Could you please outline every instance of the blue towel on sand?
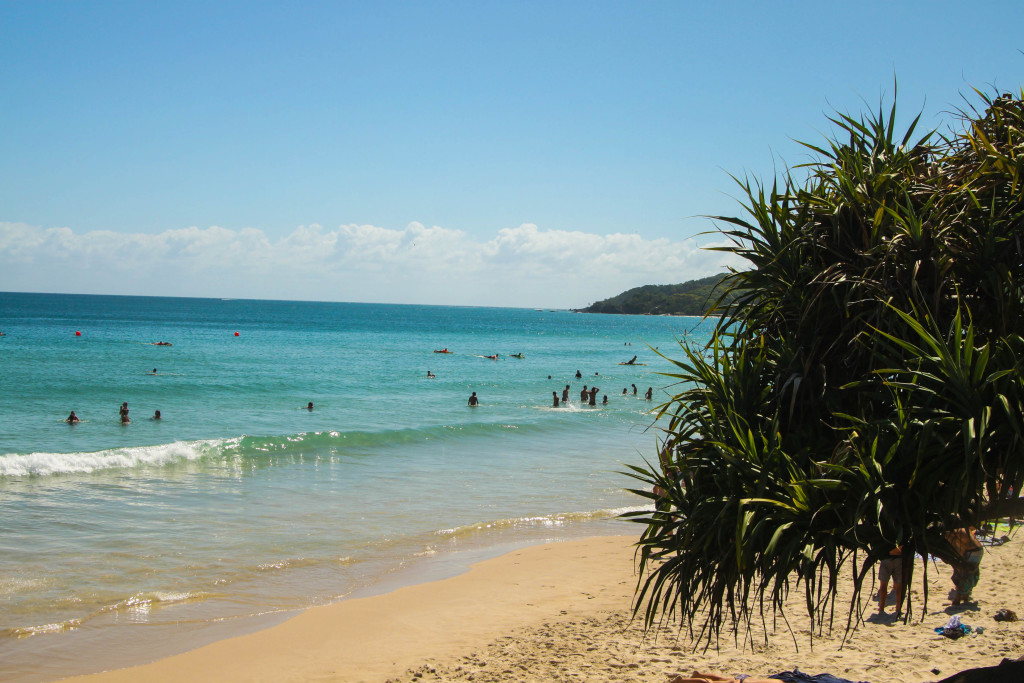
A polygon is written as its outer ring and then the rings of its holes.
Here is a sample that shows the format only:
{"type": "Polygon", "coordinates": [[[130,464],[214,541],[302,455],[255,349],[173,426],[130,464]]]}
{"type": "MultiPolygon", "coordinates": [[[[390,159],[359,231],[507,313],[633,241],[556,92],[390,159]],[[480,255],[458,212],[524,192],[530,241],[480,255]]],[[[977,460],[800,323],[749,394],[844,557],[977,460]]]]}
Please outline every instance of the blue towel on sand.
{"type": "Polygon", "coordinates": [[[868,683],[863,681],[856,682],[834,676],[827,673],[812,675],[800,672],[795,669],[793,671],[774,674],[770,677],[782,680],[786,683],[868,683]]]}

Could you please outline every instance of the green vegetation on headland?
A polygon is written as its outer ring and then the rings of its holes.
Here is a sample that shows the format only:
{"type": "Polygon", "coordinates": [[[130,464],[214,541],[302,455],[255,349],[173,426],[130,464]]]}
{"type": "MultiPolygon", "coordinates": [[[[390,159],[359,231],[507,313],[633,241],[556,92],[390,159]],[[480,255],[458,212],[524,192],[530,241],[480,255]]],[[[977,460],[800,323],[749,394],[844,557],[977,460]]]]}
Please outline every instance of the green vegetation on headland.
{"type": "Polygon", "coordinates": [[[702,316],[706,315],[723,289],[717,286],[727,277],[723,274],[672,285],[647,285],[631,289],[616,296],[595,303],[588,307],[579,310],[579,312],[596,313],[666,315],[702,316]]]}
{"type": "MultiPolygon", "coordinates": [[[[723,248],[750,263],[722,283],[737,298],[725,307],[706,348],[682,347],[672,378],[681,391],[660,408],[664,437],[656,459],[629,472],[641,484],[634,492],[651,500],[653,509],[625,515],[645,526],[639,544],[643,578],[635,604],[649,626],[674,616],[714,644],[723,627],[737,632],[781,608],[789,590],[802,590],[813,624],[831,626],[839,583],[854,578],[847,627],[856,624],[870,596],[874,565],[901,546],[904,585],[912,583],[916,559],[936,556],[954,567],[955,604],[970,600],[980,558],[957,546],[966,528],[1024,515],[1024,216],[1024,89],[968,105],[950,131],[915,137],[916,118],[905,131],[897,129],[896,107],[860,117],[834,115],[837,136],[810,148],[813,160],[767,185],[739,179],[746,216],[719,218],[732,245],[723,248]]],[[[927,613],[927,589],[923,605],[904,604],[904,619],[927,613]]]]}

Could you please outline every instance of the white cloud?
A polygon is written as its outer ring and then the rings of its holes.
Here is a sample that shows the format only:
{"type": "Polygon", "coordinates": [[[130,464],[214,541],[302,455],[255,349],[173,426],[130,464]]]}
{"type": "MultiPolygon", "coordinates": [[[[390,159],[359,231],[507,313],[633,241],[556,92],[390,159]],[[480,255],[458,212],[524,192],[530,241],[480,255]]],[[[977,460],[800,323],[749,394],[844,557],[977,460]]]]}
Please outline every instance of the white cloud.
{"type": "Polygon", "coordinates": [[[188,227],[155,234],[100,231],[77,233],[67,227],[51,228],[0,222],[0,286],[1,290],[294,299],[542,307],[581,307],[635,286],[681,282],[722,272],[728,264],[739,265],[733,257],[700,248],[693,239],[674,241],[666,239],[648,240],[637,234],[597,234],[574,231],[543,230],[531,224],[499,230],[493,238],[483,242],[462,231],[411,223],[403,231],[368,225],[343,225],[331,230],[318,225],[300,226],[282,239],[272,240],[260,230],[188,227]]]}

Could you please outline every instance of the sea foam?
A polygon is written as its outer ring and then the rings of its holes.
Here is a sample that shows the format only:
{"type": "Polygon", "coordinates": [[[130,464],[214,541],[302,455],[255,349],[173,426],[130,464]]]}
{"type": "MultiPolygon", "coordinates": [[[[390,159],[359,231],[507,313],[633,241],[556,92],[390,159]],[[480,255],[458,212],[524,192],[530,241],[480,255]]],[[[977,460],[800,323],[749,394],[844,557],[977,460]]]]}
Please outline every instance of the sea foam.
{"type": "Polygon", "coordinates": [[[40,452],[28,454],[12,454],[0,456],[0,478],[43,476],[63,474],[89,473],[103,470],[128,469],[144,466],[163,466],[177,462],[194,461],[233,444],[237,439],[226,440],[177,441],[167,444],[110,449],[91,453],[54,453],[40,452]]]}

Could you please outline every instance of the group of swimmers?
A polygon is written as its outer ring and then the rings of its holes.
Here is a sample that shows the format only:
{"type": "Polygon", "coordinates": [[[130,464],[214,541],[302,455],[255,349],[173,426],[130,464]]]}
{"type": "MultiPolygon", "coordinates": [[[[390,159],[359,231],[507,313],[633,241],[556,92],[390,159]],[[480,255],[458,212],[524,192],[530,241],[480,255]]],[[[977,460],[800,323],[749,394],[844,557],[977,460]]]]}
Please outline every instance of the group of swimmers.
{"type": "MultiPolygon", "coordinates": [[[[129,424],[131,421],[129,415],[129,407],[127,402],[123,402],[119,409],[119,417],[122,425],[129,424]]],[[[81,420],[73,409],[64,421],[69,424],[76,424],[82,421],[81,420]]],[[[156,410],[154,414],[150,419],[158,421],[162,419],[161,412],[160,410],[156,410]]]]}
{"type": "MultiPolygon", "coordinates": [[[[581,405],[597,406],[597,396],[600,389],[596,385],[588,388],[585,384],[580,393],[580,401],[581,405]]],[[[569,401],[570,385],[567,383],[562,391],[560,398],[558,391],[552,391],[552,407],[560,407],[560,405],[568,405],[569,401]]],[[[468,400],[468,406],[479,406],[479,400],[476,392],[474,390],[468,400]]],[[[645,394],[645,399],[652,400],[653,396],[653,387],[649,387],[645,394]]],[[[609,402],[607,394],[604,394],[601,403],[606,406],[609,402]]],[[[632,384],[633,395],[635,396],[639,393],[636,385],[632,384]]],[[[623,388],[622,394],[627,395],[627,388],[623,388]]],[[[428,370],[428,376],[431,376],[428,370]]],[[[576,376],[580,376],[578,372],[576,376]]]]}
{"type": "MultiPolygon", "coordinates": [[[[580,393],[580,401],[581,405],[586,404],[590,406],[596,406],[597,402],[596,398],[599,391],[599,387],[595,386],[588,388],[585,384],[580,393]]],[[[561,404],[568,405],[569,399],[570,385],[566,384],[562,392],[561,399],[561,404]]],[[[557,391],[553,391],[553,402],[552,407],[560,407],[560,399],[557,391]]],[[[608,398],[606,393],[603,397],[602,404],[608,404],[608,398]]]]}
{"type": "MultiPolygon", "coordinates": [[[[600,387],[594,386],[588,388],[585,384],[580,393],[580,403],[592,406],[596,406],[597,402],[596,398],[600,387]]],[[[562,404],[568,404],[569,400],[570,385],[566,384],[563,390],[560,399],[557,391],[553,391],[553,400],[552,407],[558,407],[562,404]]],[[[645,394],[645,399],[652,400],[653,396],[653,388],[650,386],[645,394]]],[[[609,402],[607,394],[604,394],[601,403],[606,406],[609,402]]],[[[638,395],[638,390],[635,384],[631,384],[634,396],[638,395]]],[[[628,391],[627,388],[623,388],[622,395],[627,395],[628,391]]]]}

